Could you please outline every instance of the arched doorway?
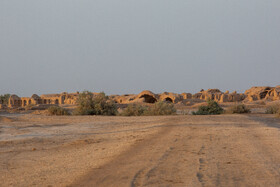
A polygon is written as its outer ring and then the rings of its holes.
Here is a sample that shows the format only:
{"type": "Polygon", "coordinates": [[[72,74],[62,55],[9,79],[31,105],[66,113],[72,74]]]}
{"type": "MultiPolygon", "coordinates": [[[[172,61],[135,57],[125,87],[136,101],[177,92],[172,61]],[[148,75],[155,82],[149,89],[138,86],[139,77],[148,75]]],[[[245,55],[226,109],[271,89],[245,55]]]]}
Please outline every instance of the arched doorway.
{"type": "Polygon", "coordinates": [[[173,100],[169,97],[167,97],[163,100],[167,102],[173,103],[173,100]]]}
{"type": "Polygon", "coordinates": [[[149,103],[155,103],[157,101],[155,97],[154,99],[154,97],[150,95],[145,94],[143,95],[139,98],[144,98],[144,102],[149,103]]]}

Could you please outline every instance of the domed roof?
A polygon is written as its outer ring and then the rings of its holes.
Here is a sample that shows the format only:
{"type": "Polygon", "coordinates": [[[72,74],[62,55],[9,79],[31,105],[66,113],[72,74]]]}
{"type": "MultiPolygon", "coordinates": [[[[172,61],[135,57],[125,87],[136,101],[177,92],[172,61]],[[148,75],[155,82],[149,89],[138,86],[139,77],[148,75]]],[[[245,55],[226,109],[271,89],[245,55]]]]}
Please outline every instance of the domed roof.
{"type": "Polygon", "coordinates": [[[153,92],[146,90],[144,91],[143,91],[139,94],[138,94],[137,98],[144,98],[144,102],[149,103],[153,103],[157,102],[157,97],[153,92]]]}
{"type": "Polygon", "coordinates": [[[149,95],[155,97],[157,96],[152,92],[148,90],[145,90],[138,94],[138,97],[140,97],[144,95],[149,95]]]}
{"type": "Polygon", "coordinates": [[[19,100],[21,98],[14,94],[10,96],[10,99],[17,100],[19,100]]]}
{"type": "Polygon", "coordinates": [[[181,96],[180,98],[180,94],[173,93],[169,92],[165,92],[161,94],[160,95],[160,100],[164,101],[168,99],[169,101],[171,98],[172,102],[178,102],[176,101],[180,100],[181,96]]]}
{"type": "Polygon", "coordinates": [[[36,99],[40,99],[40,98],[37,94],[33,94],[31,97],[31,98],[36,99]]]}

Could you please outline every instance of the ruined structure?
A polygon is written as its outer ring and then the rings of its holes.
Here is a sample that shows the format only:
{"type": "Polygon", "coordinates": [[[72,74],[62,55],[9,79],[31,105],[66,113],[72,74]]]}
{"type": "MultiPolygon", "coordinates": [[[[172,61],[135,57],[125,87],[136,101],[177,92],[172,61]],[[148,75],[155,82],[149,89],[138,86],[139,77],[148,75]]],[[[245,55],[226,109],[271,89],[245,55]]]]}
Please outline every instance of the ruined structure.
{"type": "Polygon", "coordinates": [[[9,99],[8,106],[10,108],[15,108],[24,107],[30,105],[50,105],[69,104],[75,104],[79,93],[71,93],[69,94],[65,92],[61,94],[52,94],[42,95],[39,97],[38,95],[34,94],[30,97],[21,97],[21,98],[16,95],[11,95],[9,99]]]}
{"type": "Polygon", "coordinates": [[[161,94],[160,93],[159,100],[173,103],[178,103],[176,102],[182,101],[183,97],[183,96],[180,95],[175,93],[165,92],[161,94]]]}
{"type": "Polygon", "coordinates": [[[278,86],[275,87],[275,88],[270,91],[266,97],[269,99],[271,98],[273,100],[280,100],[280,85],[278,86]]]}
{"type": "Polygon", "coordinates": [[[243,101],[246,97],[246,95],[241,93],[237,93],[235,90],[234,92],[230,93],[229,92],[221,94],[218,100],[217,101],[222,103],[225,102],[239,102],[243,101]]]}
{"type": "Polygon", "coordinates": [[[265,100],[275,101],[273,100],[280,100],[280,86],[273,87],[269,87],[267,86],[265,87],[253,87],[245,91],[245,93],[247,96],[247,101],[265,100]]]}
{"type": "Polygon", "coordinates": [[[178,94],[169,92],[165,92],[160,94],[155,94],[152,92],[148,90],[143,91],[137,95],[129,94],[131,95],[113,96],[112,98],[115,102],[120,104],[139,103],[154,103],[158,101],[161,101],[175,103],[183,103],[188,101],[189,100],[196,102],[200,101],[201,102],[207,101],[209,99],[214,100],[218,102],[239,102],[243,101],[246,97],[244,94],[240,94],[235,92],[229,93],[228,91],[224,93],[222,92],[218,89],[209,89],[205,91],[201,90],[200,92],[193,95],[190,93],[186,93],[178,94]]]}
{"type": "Polygon", "coordinates": [[[239,102],[243,101],[246,97],[246,95],[244,94],[238,93],[235,91],[231,93],[228,92],[230,91],[226,91],[225,93],[222,92],[218,89],[209,89],[206,91],[203,90],[193,95],[193,99],[199,99],[207,101],[209,99],[214,100],[214,101],[223,103],[224,102],[239,102]]]}
{"type": "Polygon", "coordinates": [[[159,96],[150,91],[146,90],[144,92],[143,90],[140,94],[139,93],[137,97],[138,101],[142,101],[146,103],[153,103],[157,102],[159,98],[157,97],[159,96]]]}
{"type": "Polygon", "coordinates": [[[190,93],[182,93],[181,96],[184,97],[182,98],[186,100],[187,99],[192,99],[193,97],[194,96],[190,93]]]}
{"type": "Polygon", "coordinates": [[[273,88],[271,87],[253,87],[245,91],[245,95],[246,94],[248,98],[247,100],[250,101],[260,100],[265,99],[267,95],[271,92],[273,88]]]}
{"type": "Polygon", "coordinates": [[[0,109],[5,109],[6,108],[6,104],[5,106],[0,98],[0,109]]]}
{"type": "MultiPolygon", "coordinates": [[[[11,95],[9,99],[8,106],[10,108],[16,108],[21,107],[22,103],[21,98],[16,95],[11,95]]],[[[31,101],[30,102],[31,104],[31,101]]]]}
{"type": "Polygon", "coordinates": [[[117,95],[109,96],[110,99],[114,101],[116,102],[114,103],[124,104],[128,104],[134,101],[135,101],[136,97],[136,95],[132,94],[128,94],[121,96],[117,95]]]}
{"type": "MultiPolygon", "coordinates": [[[[238,93],[235,91],[231,93],[229,91],[223,92],[218,89],[209,89],[205,91],[203,88],[200,92],[193,94],[189,93],[175,94],[177,93],[165,92],[160,94],[156,94],[148,90],[145,90],[138,94],[114,95],[109,96],[109,98],[118,104],[143,103],[152,104],[156,102],[160,101],[185,104],[204,102],[209,99],[214,100],[221,103],[228,102],[250,102],[260,100],[268,100],[272,101],[276,100],[280,100],[280,85],[275,87],[253,87],[243,93],[238,93]]],[[[60,94],[47,94],[39,96],[34,94],[30,97],[23,97],[21,98],[16,95],[11,95],[9,99],[8,108],[15,108],[24,107],[30,105],[75,105],[79,95],[79,92],[71,93],[64,92],[60,94]]],[[[4,108],[6,107],[0,102],[0,108],[4,108]]],[[[95,95],[99,93],[93,93],[95,95]]]]}

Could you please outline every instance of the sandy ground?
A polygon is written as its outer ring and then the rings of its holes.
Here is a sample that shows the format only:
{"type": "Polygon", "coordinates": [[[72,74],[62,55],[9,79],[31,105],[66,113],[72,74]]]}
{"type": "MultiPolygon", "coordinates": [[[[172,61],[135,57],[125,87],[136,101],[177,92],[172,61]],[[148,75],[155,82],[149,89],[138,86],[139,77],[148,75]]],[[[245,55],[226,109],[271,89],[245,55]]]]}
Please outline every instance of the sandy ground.
{"type": "Polygon", "coordinates": [[[79,117],[75,116],[63,117],[54,117],[28,114],[19,116],[0,117],[0,186],[113,186],[280,186],[280,120],[275,118],[271,115],[254,114],[248,115],[191,116],[131,117],[103,117],[91,116],[79,117]]]}

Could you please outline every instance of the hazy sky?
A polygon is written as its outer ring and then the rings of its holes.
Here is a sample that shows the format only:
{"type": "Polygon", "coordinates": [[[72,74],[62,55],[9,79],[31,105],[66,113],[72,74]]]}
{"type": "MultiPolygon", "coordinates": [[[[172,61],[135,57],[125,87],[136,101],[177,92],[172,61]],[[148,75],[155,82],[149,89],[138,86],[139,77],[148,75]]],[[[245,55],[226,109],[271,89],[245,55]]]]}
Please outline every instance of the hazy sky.
{"type": "Polygon", "coordinates": [[[111,94],[138,93],[145,89],[158,93],[166,91],[175,92],[197,92],[202,88],[219,88],[223,91],[228,90],[243,91],[251,86],[264,85],[280,85],[280,0],[148,0],[0,0],[0,94],[7,93],[14,93],[20,96],[29,96],[33,94],[69,92],[88,90],[97,92],[102,91],[111,94]]]}

